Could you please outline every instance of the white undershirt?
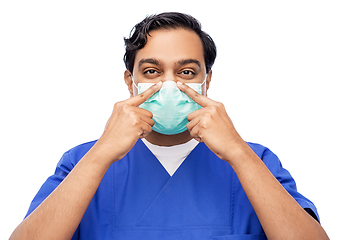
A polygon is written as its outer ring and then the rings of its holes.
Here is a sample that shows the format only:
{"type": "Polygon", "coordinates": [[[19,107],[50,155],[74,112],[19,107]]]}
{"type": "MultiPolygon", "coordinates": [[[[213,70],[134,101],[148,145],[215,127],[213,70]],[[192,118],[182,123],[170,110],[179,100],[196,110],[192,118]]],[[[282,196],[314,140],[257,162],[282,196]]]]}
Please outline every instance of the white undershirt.
{"type": "Polygon", "coordinates": [[[191,140],[183,144],[172,146],[161,146],[155,145],[149,142],[144,138],[142,140],[144,143],[149,149],[156,157],[166,170],[169,174],[171,177],[186,158],[195,147],[196,147],[198,143],[199,142],[194,139],[191,140]]]}

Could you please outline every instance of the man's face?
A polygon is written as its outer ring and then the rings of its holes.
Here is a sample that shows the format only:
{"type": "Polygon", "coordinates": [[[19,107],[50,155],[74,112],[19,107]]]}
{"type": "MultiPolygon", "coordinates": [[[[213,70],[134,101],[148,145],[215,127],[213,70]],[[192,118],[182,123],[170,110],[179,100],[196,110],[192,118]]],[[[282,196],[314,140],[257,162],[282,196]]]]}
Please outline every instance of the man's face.
{"type": "MultiPolygon", "coordinates": [[[[206,69],[202,42],[196,33],[192,31],[183,29],[160,29],[151,31],[144,48],[140,49],[137,53],[134,61],[133,78],[134,84],[143,83],[155,83],[161,81],[180,81],[184,83],[202,83],[206,77],[206,69]]],[[[136,88],[133,88],[133,95],[137,95],[136,88]]],[[[205,93],[206,84],[204,84],[203,93],[205,93]]],[[[208,77],[210,82],[211,72],[208,77]]]]}

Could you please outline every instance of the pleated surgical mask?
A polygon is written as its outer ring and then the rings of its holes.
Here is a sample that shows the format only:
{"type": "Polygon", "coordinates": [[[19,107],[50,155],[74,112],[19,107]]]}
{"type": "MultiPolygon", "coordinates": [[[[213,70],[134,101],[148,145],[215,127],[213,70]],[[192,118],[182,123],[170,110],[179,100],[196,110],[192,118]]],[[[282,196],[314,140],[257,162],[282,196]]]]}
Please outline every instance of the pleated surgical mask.
{"type": "MultiPolygon", "coordinates": [[[[186,126],[188,122],[187,117],[188,114],[202,107],[194,101],[186,94],[179,89],[174,81],[165,81],[162,86],[162,88],[143,103],[138,107],[140,107],[149,111],[153,113],[153,119],[155,123],[153,127],[153,130],[162,134],[168,135],[172,135],[176,134],[181,133],[187,130],[186,126]]],[[[155,83],[138,83],[138,92],[139,94],[151,87],[155,83]]],[[[203,83],[188,83],[186,84],[200,94],[201,94],[201,91],[203,83]]]]}

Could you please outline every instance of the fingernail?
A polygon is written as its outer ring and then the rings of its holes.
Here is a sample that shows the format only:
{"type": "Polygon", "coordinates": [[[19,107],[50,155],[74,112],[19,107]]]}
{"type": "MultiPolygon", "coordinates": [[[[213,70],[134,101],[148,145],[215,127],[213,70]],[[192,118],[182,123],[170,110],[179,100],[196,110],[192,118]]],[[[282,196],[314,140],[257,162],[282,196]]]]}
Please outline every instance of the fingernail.
{"type": "Polygon", "coordinates": [[[176,86],[180,86],[184,84],[183,83],[179,81],[175,83],[178,85],[176,86]]]}
{"type": "Polygon", "coordinates": [[[162,81],[158,81],[160,82],[156,83],[157,86],[161,86],[162,85],[162,81]]]}

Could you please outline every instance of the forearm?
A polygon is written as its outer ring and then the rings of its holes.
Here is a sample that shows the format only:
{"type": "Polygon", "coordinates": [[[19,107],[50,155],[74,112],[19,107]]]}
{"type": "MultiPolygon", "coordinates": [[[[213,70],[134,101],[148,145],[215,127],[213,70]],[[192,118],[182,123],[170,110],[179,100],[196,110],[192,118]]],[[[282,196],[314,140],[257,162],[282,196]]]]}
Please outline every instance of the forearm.
{"type": "Polygon", "coordinates": [[[261,160],[244,141],[239,147],[237,153],[233,155],[232,159],[228,159],[228,161],[236,173],[257,215],[266,234],[269,239],[328,239],[327,235],[319,223],[308,214],[282,186],[272,174],[261,160]]]}
{"type": "Polygon", "coordinates": [[[21,223],[15,230],[10,239],[47,239],[71,239],[83,216],[101,181],[108,168],[111,164],[105,162],[101,157],[101,152],[91,149],[78,163],[58,187],[21,223]]]}
{"type": "Polygon", "coordinates": [[[140,137],[144,137],[152,131],[152,127],[154,123],[152,119],[152,113],[144,109],[137,107],[141,104],[161,88],[162,82],[160,81],[141,94],[123,101],[115,103],[113,112],[106,125],[104,132],[100,138],[90,150],[78,163],[63,181],[15,230],[10,238],[11,240],[18,239],[53,239],[71,239],[99,185],[106,172],[112,163],[124,157],[140,137]]]}

